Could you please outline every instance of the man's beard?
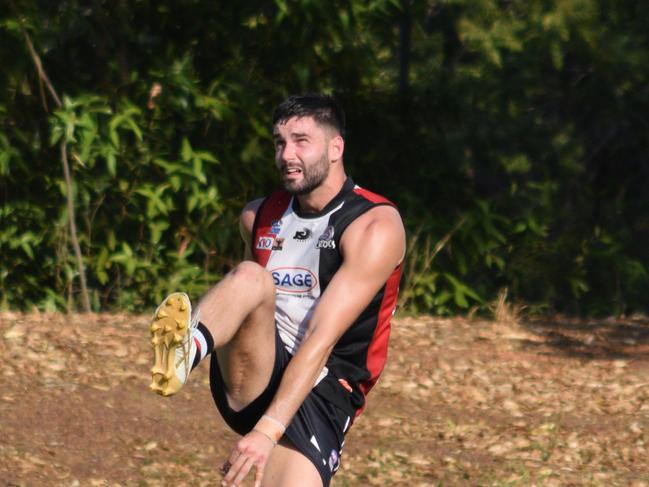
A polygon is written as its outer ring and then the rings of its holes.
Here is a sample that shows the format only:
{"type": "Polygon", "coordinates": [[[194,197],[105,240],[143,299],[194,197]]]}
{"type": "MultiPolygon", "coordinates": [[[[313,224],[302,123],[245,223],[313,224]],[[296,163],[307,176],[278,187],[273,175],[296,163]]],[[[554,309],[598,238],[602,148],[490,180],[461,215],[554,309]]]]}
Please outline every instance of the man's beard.
{"type": "Polygon", "coordinates": [[[321,185],[323,181],[327,178],[329,171],[329,162],[326,156],[323,156],[317,163],[309,167],[303,166],[302,171],[303,178],[299,181],[292,181],[283,179],[283,184],[286,191],[293,195],[303,195],[309,193],[321,185]]]}

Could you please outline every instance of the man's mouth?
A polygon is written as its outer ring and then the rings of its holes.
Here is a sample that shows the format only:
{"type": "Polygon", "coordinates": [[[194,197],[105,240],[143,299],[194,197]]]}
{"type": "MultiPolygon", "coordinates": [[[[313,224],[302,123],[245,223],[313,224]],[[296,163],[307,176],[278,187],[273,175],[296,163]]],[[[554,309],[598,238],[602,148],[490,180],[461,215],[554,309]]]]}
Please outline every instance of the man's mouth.
{"type": "Polygon", "coordinates": [[[289,177],[293,177],[302,174],[302,170],[300,168],[294,167],[285,167],[282,172],[285,176],[289,177]]]}

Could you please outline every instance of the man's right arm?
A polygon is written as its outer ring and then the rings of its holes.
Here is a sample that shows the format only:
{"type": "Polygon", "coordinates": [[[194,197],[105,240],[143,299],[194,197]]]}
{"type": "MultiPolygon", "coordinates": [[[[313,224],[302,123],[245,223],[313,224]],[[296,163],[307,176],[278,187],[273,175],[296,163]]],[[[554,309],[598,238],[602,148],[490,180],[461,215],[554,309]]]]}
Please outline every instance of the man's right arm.
{"type": "Polygon", "coordinates": [[[253,260],[252,249],[252,235],[253,227],[257,212],[264,198],[259,198],[248,203],[244,208],[240,216],[240,233],[245,245],[244,254],[244,260],[253,260]]]}

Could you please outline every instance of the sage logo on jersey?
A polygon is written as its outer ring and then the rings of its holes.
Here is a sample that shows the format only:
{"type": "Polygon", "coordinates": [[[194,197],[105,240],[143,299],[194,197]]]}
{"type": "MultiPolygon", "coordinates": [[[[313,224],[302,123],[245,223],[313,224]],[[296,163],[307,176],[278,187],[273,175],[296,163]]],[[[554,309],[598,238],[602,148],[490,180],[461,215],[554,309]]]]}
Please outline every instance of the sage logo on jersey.
{"type": "Polygon", "coordinates": [[[336,247],[335,243],[333,239],[334,235],[334,227],[330,225],[325,230],[320,236],[316,244],[316,249],[335,249],[336,247]]]}
{"type": "Polygon", "coordinates": [[[261,236],[258,240],[256,245],[256,249],[261,250],[270,250],[273,246],[274,241],[274,237],[272,236],[261,236]]]}
{"type": "Polygon", "coordinates": [[[296,294],[300,294],[308,292],[314,289],[318,285],[318,280],[314,273],[307,268],[295,267],[278,267],[270,271],[277,290],[281,292],[296,294]]]}

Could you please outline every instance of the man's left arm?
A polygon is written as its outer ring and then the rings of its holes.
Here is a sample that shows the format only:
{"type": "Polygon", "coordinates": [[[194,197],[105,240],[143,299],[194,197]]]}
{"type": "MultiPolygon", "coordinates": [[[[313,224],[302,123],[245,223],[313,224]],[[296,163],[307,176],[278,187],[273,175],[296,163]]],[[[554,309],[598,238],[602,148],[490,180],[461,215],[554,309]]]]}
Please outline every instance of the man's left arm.
{"type": "MultiPolygon", "coordinates": [[[[278,390],[265,414],[287,425],[313,387],[333,348],[339,339],[371,301],[403,259],[405,251],[405,233],[401,219],[396,209],[390,206],[378,206],[356,219],[346,230],[341,238],[340,245],[343,262],[319,300],[313,314],[305,337],[300,347],[286,368],[278,390]]],[[[256,443],[263,440],[254,431],[242,438],[237,446],[238,453],[248,452],[252,458],[259,458],[256,443]]],[[[262,462],[247,462],[247,470],[255,463],[257,468],[257,480],[262,478],[265,458],[262,462]]]]}

